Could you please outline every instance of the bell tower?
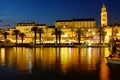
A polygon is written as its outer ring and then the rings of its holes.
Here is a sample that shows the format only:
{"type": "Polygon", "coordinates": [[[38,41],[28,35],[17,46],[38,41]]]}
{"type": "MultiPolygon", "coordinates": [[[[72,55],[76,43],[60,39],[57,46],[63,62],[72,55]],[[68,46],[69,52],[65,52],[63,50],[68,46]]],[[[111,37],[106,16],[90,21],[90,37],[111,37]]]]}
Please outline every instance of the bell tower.
{"type": "Polygon", "coordinates": [[[103,3],[103,5],[101,9],[101,27],[104,27],[108,25],[108,20],[106,7],[103,3]]]}

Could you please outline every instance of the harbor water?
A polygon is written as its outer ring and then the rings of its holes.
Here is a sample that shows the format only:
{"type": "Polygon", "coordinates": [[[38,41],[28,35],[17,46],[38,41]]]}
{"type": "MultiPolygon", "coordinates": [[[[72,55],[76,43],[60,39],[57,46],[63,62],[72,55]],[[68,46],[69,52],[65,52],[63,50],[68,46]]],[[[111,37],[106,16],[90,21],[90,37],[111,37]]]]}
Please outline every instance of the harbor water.
{"type": "Polygon", "coordinates": [[[107,64],[105,57],[106,57],[112,52],[110,52],[108,47],[104,47],[92,48],[93,47],[85,48],[79,48],[61,47],[56,47],[58,48],[52,47],[33,48],[17,47],[7,47],[5,48],[0,48],[0,80],[119,80],[120,78],[120,65],[116,66],[112,66],[107,64]]]}

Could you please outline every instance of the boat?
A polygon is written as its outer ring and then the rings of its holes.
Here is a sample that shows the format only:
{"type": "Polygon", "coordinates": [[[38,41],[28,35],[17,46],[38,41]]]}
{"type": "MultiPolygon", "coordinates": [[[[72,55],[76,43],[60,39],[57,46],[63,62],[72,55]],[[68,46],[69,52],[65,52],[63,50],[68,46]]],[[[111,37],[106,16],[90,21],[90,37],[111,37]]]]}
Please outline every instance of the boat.
{"type": "Polygon", "coordinates": [[[106,58],[107,60],[107,64],[115,64],[120,65],[120,58],[112,58],[108,57],[106,58]]]}
{"type": "Polygon", "coordinates": [[[107,64],[119,64],[120,66],[120,51],[118,51],[116,47],[113,46],[112,50],[112,54],[110,54],[107,58],[106,56],[107,61],[107,64]]]}

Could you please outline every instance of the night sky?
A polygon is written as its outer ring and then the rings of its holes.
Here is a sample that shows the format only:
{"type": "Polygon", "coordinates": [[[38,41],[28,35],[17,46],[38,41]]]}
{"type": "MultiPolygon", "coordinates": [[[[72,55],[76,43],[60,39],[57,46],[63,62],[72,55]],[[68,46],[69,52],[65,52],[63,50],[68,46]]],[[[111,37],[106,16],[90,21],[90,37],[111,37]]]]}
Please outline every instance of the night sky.
{"type": "Polygon", "coordinates": [[[47,24],[52,26],[56,20],[63,20],[75,18],[95,18],[97,22],[97,25],[100,25],[100,15],[101,9],[103,2],[106,5],[108,13],[109,24],[112,24],[114,22],[119,22],[120,24],[120,0],[0,0],[0,25],[2,28],[5,27],[12,27],[16,24],[22,22],[31,22],[35,21],[39,23],[40,24],[47,24]]]}

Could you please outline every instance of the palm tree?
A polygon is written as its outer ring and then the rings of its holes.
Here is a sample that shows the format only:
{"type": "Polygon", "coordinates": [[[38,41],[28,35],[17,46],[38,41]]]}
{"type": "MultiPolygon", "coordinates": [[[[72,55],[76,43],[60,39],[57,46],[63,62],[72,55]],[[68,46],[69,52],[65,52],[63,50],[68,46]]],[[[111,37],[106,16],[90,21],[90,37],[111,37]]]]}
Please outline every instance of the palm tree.
{"type": "Polygon", "coordinates": [[[19,35],[21,38],[23,44],[24,37],[26,36],[25,33],[20,33],[19,35]]]}
{"type": "Polygon", "coordinates": [[[44,32],[42,28],[38,28],[37,32],[39,33],[39,40],[41,45],[41,39],[42,35],[41,37],[42,33],[44,33],[44,32]]]}
{"type": "Polygon", "coordinates": [[[73,34],[75,29],[72,27],[71,30],[72,34],[72,38],[73,38],[73,34]]]}
{"type": "Polygon", "coordinates": [[[88,40],[87,36],[88,38],[88,33],[87,35],[88,31],[88,28],[84,28],[83,32],[82,30],[84,36],[84,40],[87,38],[88,40]]]}
{"type": "Polygon", "coordinates": [[[58,33],[59,39],[59,45],[61,42],[61,35],[64,34],[60,29],[58,29],[58,33]]]}
{"type": "Polygon", "coordinates": [[[116,28],[115,27],[114,36],[117,37],[117,35],[119,32],[120,31],[116,28]]]}
{"type": "Polygon", "coordinates": [[[6,32],[1,33],[4,35],[5,42],[6,44],[7,39],[7,35],[9,35],[9,33],[5,31],[6,32]]]}
{"type": "Polygon", "coordinates": [[[103,31],[101,35],[102,35],[102,38],[104,44],[105,38],[105,37],[107,33],[106,31],[103,31]]]}
{"type": "Polygon", "coordinates": [[[18,29],[12,31],[14,32],[11,34],[15,35],[16,39],[16,45],[17,43],[18,35],[20,34],[20,30],[16,30],[18,29]]]}
{"type": "Polygon", "coordinates": [[[105,36],[106,33],[105,32],[103,27],[98,27],[97,31],[99,35],[100,41],[100,45],[101,43],[102,37],[105,36]]]}
{"type": "Polygon", "coordinates": [[[0,30],[0,34],[2,34],[4,32],[1,28],[0,30]]]}
{"type": "Polygon", "coordinates": [[[32,30],[31,31],[35,32],[34,33],[34,42],[36,46],[36,37],[38,36],[36,36],[38,28],[39,27],[34,27],[30,29],[32,30]]]}
{"type": "Polygon", "coordinates": [[[57,42],[58,38],[58,28],[55,28],[53,32],[52,30],[52,35],[56,34],[55,35],[56,39],[56,45],[58,41],[57,42]]]}
{"type": "Polygon", "coordinates": [[[78,42],[80,45],[81,36],[83,33],[83,31],[79,28],[75,31],[78,37],[78,42]]]}

